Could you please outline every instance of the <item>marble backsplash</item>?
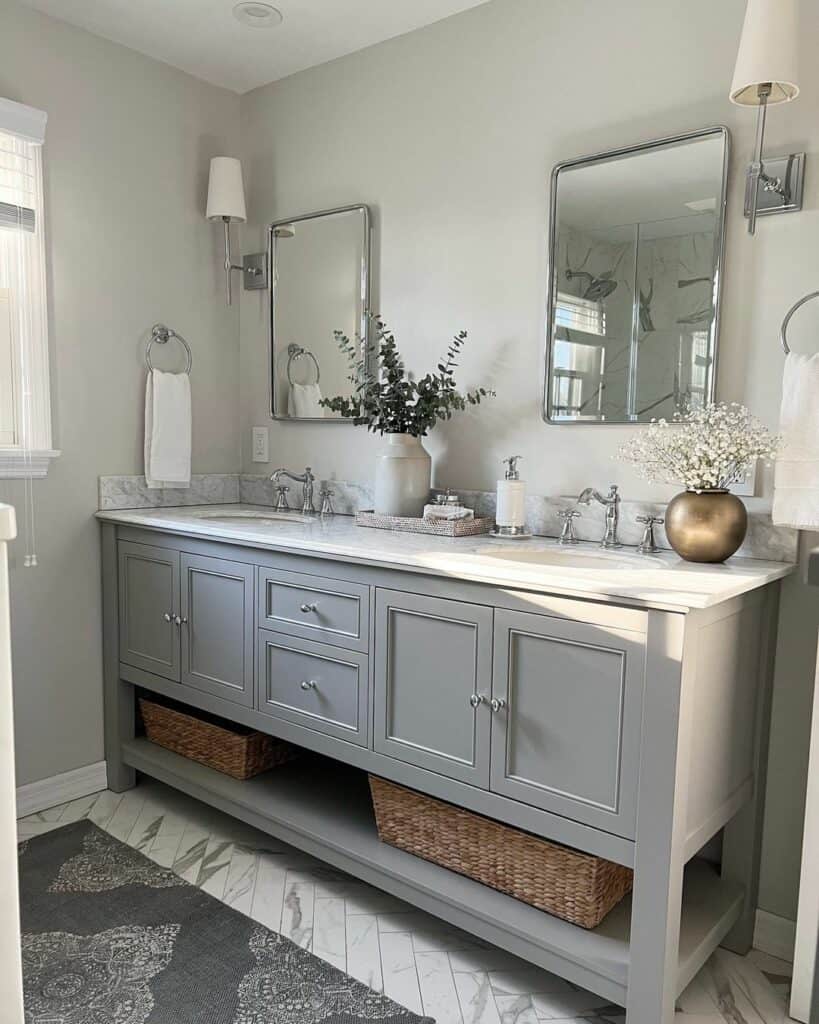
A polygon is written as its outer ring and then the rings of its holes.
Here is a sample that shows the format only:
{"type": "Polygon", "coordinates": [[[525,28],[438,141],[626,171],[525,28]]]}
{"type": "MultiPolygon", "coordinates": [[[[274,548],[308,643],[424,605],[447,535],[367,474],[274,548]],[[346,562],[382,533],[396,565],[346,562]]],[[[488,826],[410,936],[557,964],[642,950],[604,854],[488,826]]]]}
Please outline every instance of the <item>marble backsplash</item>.
{"type": "MultiPolygon", "coordinates": [[[[188,489],[155,490],[147,488],[144,476],[108,476],[99,478],[99,506],[101,510],[217,504],[243,503],[274,506],[276,491],[267,474],[203,474],[194,476],[188,489]]],[[[762,499],[744,498],[750,516],[748,534],[738,554],[772,561],[793,562],[797,561],[798,531],[772,524],[769,504],[762,499]]],[[[557,513],[575,505],[574,497],[545,496],[530,494],[526,503],[528,527],[536,536],[558,537],[563,524],[557,513]]],[[[333,491],[332,501],[336,514],[353,515],[359,510],[373,507],[373,489],[368,483],[328,480],[327,484],[333,491]]],[[[648,514],[663,516],[665,504],[625,499],[621,502],[619,536],[623,544],[637,546],[644,529],[636,517],[648,514]]],[[[604,531],[604,508],[596,504],[580,507],[581,516],[574,520],[576,534],[580,540],[599,541],[604,531]]],[[[462,500],[479,515],[495,516],[495,491],[459,491],[462,500]]],[[[660,548],[670,548],[662,526],[655,526],[655,539],[660,548]]],[[[291,506],[299,508],[298,486],[294,485],[289,495],[291,506]]],[[[317,480],[315,502],[319,505],[317,480]]]]}
{"type": "Polygon", "coordinates": [[[98,478],[98,490],[99,510],[103,511],[155,507],[176,507],[194,505],[235,503],[239,501],[239,476],[235,474],[201,474],[192,476],[189,488],[149,489],[144,476],[102,476],[98,478]]]}

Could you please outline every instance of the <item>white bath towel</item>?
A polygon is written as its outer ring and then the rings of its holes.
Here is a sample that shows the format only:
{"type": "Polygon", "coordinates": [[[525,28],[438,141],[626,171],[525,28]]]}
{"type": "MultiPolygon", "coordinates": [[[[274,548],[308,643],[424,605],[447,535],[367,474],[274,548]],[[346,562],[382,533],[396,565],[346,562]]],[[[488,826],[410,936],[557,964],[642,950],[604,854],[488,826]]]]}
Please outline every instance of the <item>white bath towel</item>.
{"type": "Polygon", "coordinates": [[[295,383],[290,385],[288,397],[288,415],[293,418],[325,418],[326,410],[319,404],[323,397],[319,384],[301,384],[295,383]]]}
{"type": "Polygon", "coordinates": [[[190,379],[186,373],[171,373],[154,369],[149,373],[146,385],[144,457],[146,482],[149,488],[190,487],[191,469],[191,402],[190,379]]]}
{"type": "Polygon", "coordinates": [[[786,358],[783,381],[783,392],[780,419],[781,449],[776,460],[772,519],[775,524],[810,530],[819,530],[819,354],[805,355],[791,352],[786,358]]]}

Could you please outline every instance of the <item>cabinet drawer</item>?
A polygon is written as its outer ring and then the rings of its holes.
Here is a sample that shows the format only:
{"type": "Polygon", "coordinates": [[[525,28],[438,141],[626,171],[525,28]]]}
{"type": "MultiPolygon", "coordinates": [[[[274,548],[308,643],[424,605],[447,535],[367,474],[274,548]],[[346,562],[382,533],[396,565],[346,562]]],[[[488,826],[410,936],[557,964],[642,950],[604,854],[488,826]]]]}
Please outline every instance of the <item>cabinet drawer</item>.
{"type": "Polygon", "coordinates": [[[259,630],[257,656],[257,710],[273,717],[364,746],[368,743],[368,660],[364,655],[266,630],[259,630]]]}
{"type": "Polygon", "coordinates": [[[369,616],[369,588],[364,585],[293,572],[259,568],[259,625],[277,631],[366,653],[368,646],[369,616]]]}

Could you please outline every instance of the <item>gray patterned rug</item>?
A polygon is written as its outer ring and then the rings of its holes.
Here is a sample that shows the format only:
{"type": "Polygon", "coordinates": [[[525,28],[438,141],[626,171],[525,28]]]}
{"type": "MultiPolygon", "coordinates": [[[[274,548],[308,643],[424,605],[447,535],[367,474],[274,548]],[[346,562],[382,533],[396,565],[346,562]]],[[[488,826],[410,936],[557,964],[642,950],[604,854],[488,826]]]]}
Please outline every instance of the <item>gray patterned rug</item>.
{"type": "Polygon", "coordinates": [[[426,1021],[375,992],[286,939],[219,902],[84,820],[25,842],[19,845],[24,985],[27,1024],[365,1024],[419,1024],[426,1021]]]}

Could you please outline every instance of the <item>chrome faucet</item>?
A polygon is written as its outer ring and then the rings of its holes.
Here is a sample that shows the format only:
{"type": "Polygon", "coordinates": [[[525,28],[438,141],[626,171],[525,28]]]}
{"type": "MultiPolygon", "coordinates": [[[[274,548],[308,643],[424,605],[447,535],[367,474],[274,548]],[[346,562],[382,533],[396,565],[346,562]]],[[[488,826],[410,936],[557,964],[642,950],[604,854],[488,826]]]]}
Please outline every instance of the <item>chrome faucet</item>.
{"type": "Polygon", "coordinates": [[[590,504],[593,499],[605,507],[605,532],[600,546],[604,548],[618,548],[622,546],[618,540],[617,535],[619,520],[619,506],[621,501],[617,485],[611,485],[608,495],[604,496],[594,488],[587,488],[582,491],[577,500],[577,504],[590,504]]]}
{"type": "Polygon", "coordinates": [[[270,479],[274,484],[279,485],[281,477],[285,477],[295,482],[303,483],[303,498],[302,513],[306,515],[315,515],[316,511],[313,501],[313,486],[315,478],[309,465],[301,475],[294,474],[284,468],[279,468],[271,475],[270,479]]]}

